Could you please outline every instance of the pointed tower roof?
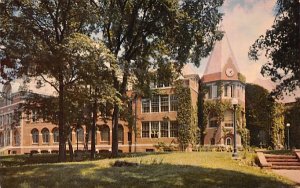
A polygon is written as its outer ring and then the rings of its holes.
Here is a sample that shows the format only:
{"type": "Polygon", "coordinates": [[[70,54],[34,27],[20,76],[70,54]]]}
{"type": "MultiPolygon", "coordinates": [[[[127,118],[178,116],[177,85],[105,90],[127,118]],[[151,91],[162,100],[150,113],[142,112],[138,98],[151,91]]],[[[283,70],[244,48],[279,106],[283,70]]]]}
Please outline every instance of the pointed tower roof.
{"type": "Polygon", "coordinates": [[[209,59],[205,70],[203,76],[203,80],[204,82],[208,82],[220,80],[238,80],[238,73],[240,72],[238,67],[237,62],[234,56],[226,34],[224,34],[224,36],[222,40],[216,42],[212,52],[209,59]]]}

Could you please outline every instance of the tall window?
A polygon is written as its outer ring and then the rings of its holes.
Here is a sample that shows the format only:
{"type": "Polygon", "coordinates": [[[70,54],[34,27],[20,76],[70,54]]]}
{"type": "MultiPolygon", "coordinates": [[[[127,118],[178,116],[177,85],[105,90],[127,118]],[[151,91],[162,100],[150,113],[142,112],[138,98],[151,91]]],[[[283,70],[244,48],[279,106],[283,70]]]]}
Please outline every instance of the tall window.
{"type": "Polygon", "coordinates": [[[33,129],[31,132],[32,136],[32,143],[37,144],[39,141],[39,131],[37,129],[33,129]]]}
{"type": "Polygon", "coordinates": [[[158,121],[154,121],[152,122],[151,123],[151,138],[158,138],[159,136],[159,122],[158,121]]]}
{"type": "Polygon", "coordinates": [[[152,97],[151,104],[151,112],[159,112],[159,97],[160,96],[156,95],[152,97]]]}
{"type": "Polygon", "coordinates": [[[142,122],[142,138],[149,138],[150,137],[150,133],[149,135],[150,132],[150,129],[149,122],[142,122]]]}
{"type": "Polygon", "coordinates": [[[217,85],[213,85],[212,88],[212,98],[217,98],[218,96],[218,86],[217,85]]]}
{"type": "Polygon", "coordinates": [[[160,137],[168,137],[168,122],[167,121],[164,121],[160,122],[161,127],[160,128],[160,137]]]}
{"type": "Polygon", "coordinates": [[[171,121],[170,124],[170,137],[178,137],[178,125],[177,121],[171,121]]]}
{"type": "Polygon", "coordinates": [[[53,140],[55,143],[59,142],[59,132],[58,128],[54,128],[53,131],[53,140]]]}
{"type": "Polygon", "coordinates": [[[215,139],[213,138],[211,138],[211,145],[215,145],[215,139]]]}
{"type": "Polygon", "coordinates": [[[211,99],[212,97],[212,86],[210,86],[212,85],[208,86],[208,98],[211,99]]]}
{"type": "Polygon", "coordinates": [[[228,87],[230,86],[226,85],[224,87],[224,96],[227,97],[228,97],[228,87]]]}
{"type": "Polygon", "coordinates": [[[11,136],[10,135],[10,131],[9,131],[7,132],[6,133],[6,144],[8,147],[11,143],[10,140],[11,136]]]}
{"type": "Polygon", "coordinates": [[[150,100],[148,99],[142,99],[142,113],[149,113],[150,111],[150,100]]]}
{"type": "Polygon", "coordinates": [[[224,117],[225,127],[233,127],[233,120],[232,122],[233,118],[233,112],[229,110],[227,110],[226,112],[225,110],[224,117]]]}
{"type": "Polygon", "coordinates": [[[38,118],[37,111],[35,110],[33,111],[32,112],[32,122],[37,122],[38,118]]]}
{"type": "Polygon", "coordinates": [[[84,131],[82,127],[81,127],[76,130],[78,135],[77,134],[78,138],[78,142],[84,142],[84,131]]]}
{"type": "Polygon", "coordinates": [[[177,99],[176,95],[170,95],[170,111],[177,111],[177,99]]]}
{"type": "Polygon", "coordinates": [[[169,111],[169,96],[167,95],[161,95],[161,112],[164,112],[169,111]]]}
{"type": "Polygon", "coordinates": [[[45,129],[42,129],[41,133],[42,131],[42,137],[43,143],[49,143],[49,130],[47,128],[43,128],[45,129]]]}
{"type": "Polygon", "coordinates": [[[20,146],[20,135],[18,131],[16,131],[18,130],[14,131],[14,142],[15,146],[20,146]]]}
{"type": "Polygon", "coordinates": [[[3,125],[2,121],[3,123],[2,118],[4,116],[0,115],[0,125],[1,127],[3,125]]]}
{"type": "Polygon", "coordinates": [[[109,125],[103,125],[100,127],[101,141],[104,142],[109,142],[110,140],[110,130],[108,126],[109,125]]]}
{"type": "Polygon", "coordinates": [[[231,85],[231,98],[234,98],[235,96],[235,85],[231,85]]]}
{"type": "Polygon", "coordinates": [[[119,124],[118,127],[118,142],[123,144],[124,142],[124,130],[123,126],[119,124]]]}
{"type": "Polygon", "coordinates": [[[0,147],[3,147],[4,145],[4,137],[2,131],[0,134],[0,147]]]}
{"type": "Polygon", "coordinates": [[[218,126],[217,115],[216,117],[215,113],[210,113],[209,118],[209,127],[218,127],[218,126]]]}

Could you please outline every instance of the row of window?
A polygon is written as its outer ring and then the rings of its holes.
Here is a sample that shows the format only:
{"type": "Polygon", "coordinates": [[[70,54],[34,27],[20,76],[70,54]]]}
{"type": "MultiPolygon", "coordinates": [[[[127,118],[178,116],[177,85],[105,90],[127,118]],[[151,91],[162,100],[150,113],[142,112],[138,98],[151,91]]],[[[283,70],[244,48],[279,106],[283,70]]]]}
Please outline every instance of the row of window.
{"type": "MultiPolygon", "coordinates": [[[[109,142],[110,140],[110,128],[106,125],[104,125],[100,127],[101,143],[102,142],[109,142]]],[[[42,136],[42,143],[46,143],[45,144],[49,143],[50,137],[50,132],[47,128],[43,128],[41,132],[42,136]]],[[[38,144],[39,142],[39,132],[37,129],[33,129],[31,132],[32,138],[32,143],[34,144],[38,144]]],[[[78,138],[78,142],[84,142],[84,132],[83,128],[80,128],[76,130],[76,141],[78,138]]],[[[124,129],[122,125],[119,125],[118,128],[118,141],[121,143],[125,142],[124,141],[124,129]]],[[[59,132],[58,128],[54,128],[52,132],[53,134],[53,142],[55,143],[59,142],[59,132]]],[[[89,142],[91,139],[91,130],[89,133],[89,142]]],[[[70,133],[69,137],[72,142],[72,133],[70,133]]],[[[131,138],[131,136],[129,139],[130,142],[131,138]]],[[[95,136],[97,137],[97,133],[95,136]]]]}
{"type": "MultiPolygon", "coordinates": [[[[225,97],[229,97],[233,98],[235,97],[239,98],[240,97],[244,98],[245,93],[245,89],[243,85],[239,84],[235,85],[236,84],[225,84],[224,87],[223,96],[225,97]]],[[[207,97],[210,99],[218,98],[220,94],[218,87],[219,87],[218,85],[214,84],[206,86],[208,87],[208,93],[207,97]]]]}
{"type": "MultiPolygon", "coordinates": [[[[11,140],[10,132],[8,131],[4,133],[0,133],[0,147],[12,145],[11,144],[10,138],[11,140]]],[[[16,130],[15,132],[14,130],[13,137],[14,146],[20,146],[20,133],[16,130]]]]}
{"type": "Polygon", "coordinates": [[[142,138],[160,138],[167,137],[165,138],[172,137],[178,137],[178,125],[177,121],[144,121],[146,122],[142,122],[142,138]]]}
{"type": "Polygon", "coordinates": [[[177,111],[177,97],[174,95],[156,95],[149,99],[142,99],[142,113],[147,113],[162,112],[177,111]]]}

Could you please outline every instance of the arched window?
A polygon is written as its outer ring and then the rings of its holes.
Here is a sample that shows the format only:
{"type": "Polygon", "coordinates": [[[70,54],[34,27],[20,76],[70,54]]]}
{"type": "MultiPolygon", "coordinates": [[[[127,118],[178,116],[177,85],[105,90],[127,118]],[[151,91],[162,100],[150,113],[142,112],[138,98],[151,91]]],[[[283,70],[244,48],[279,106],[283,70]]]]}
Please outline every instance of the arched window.
{"type": "Polygon", "coordinates": [[[227,137],[225,141],[226,141],[226,145],[232,145],[232,139],[229,137],[227,137]]]}
{"type": "Polygon", "coordinates": [[[109,142],[110,140],[110,127],[109,129],[108,125],[103,125],[100,127],[101,141],[102,142],[109,142]]]}
{"type": "Polygon", "coordinates": [[[32,136],[32,143],[37,144],[39,141],[39,131],[37,129],[33,129],[31,132],[32,136]]]}
{"type": "Polygon", "coordinates": [[[42,131],[42,139],[43,143],[49,143],[49,130],[47,128],[43,128],[45,129],[42,129],[41,133],[42,131]]]}
{"type": "Polygon", "coordinates": [[[124,130],[123,126],[119,124],[118,127],[118,142],[123,144],[124,140],[124,130]]]}
{"type": "Polygon", "coordinates": [[[53,134],[53,142],[57,143],[58,141],[59,143],[59,132],[58,128],[54,128],[52,132],[53,134]]]}
{"type": "Polygon", "coordinates": [[[211,138],[211,145],[215,145],[215,139],[213,138],[211,138]]]}
{"type": "Polygon", "coordinates": [[[20,146],[20,135],[18,131],[16,130],[14,133],[14,142],[15,146],[20,146]]]}
{"type": "Polygon", "coordinates": [[[76,135],[78,138],[78,142],[84,142],[84,131],[82,127],[81,127],[77,129],[76,132],[77,135],[76,135]]]}

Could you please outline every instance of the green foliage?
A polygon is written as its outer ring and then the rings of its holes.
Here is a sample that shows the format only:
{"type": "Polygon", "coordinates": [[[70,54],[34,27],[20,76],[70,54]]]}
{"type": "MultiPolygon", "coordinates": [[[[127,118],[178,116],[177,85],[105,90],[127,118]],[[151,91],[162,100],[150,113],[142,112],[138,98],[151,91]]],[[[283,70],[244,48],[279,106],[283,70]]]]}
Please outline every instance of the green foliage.
{"type": "Polygon", "coordinates": [[[299,26],[300,28],[299,15],[299,10],[300,4],[299,0],[277,0],[276,10],[276,16],[273,24],[271,29],[267,30],[264,36],[260,36],[251,47],[249,53],[249,57],[254,60],[258,60],[261,52],[265,52],[265,57],[268,57],[268,62],[262,67],[261,72],[264,76],[270,76],[274,82],[275,81],[280,84],[276,86],[276,90],[272,93],[279,97],[281,95],[285,92],[290,92],[296,89],[300,84],[300,48],[299,44],[300,38],[299,26]]]}
{"type": "Polygon", "coordinates": [[[245,98],[247,99],[245,104],[246,106],[246,125],[247,129],[249,129],[251,137],[250,138],[250,145],[260,147],[260,144],[266,142],[267,146],[271,146],[271,132],[270,132],[272,125],[272,109],[274,105],[275,101],[269,96],[269,92],[267,90],[260,86],[253,84],[246,84],[245,93],[245,98]],[[264,131],[266,134],[265,133],[265,138],[261,138],[260,131],[264,131]],[[264,141],[261,139],[265,139],[264,141]]]}
{"type": "MultiPolygon", "coordinates": [[[[224,115],[225,111],[230,109],[232,110],[233,108],[231,103],[230,100],[208,100],[204,102],[204,119],[205,126],[208,122],[207,121],[210,114],[214,114],[217,119],[218,124],[220,124],[224,119],[224,115]]],[[[240,109],[238,107],[237,109],[237,113],[239,113],[240,109]]],[[[239,117],[238,115],[237,117],[239,117]]]]}
{"type": "Polygon", "coordinates": [[[284,123],[284,107],[283,105],[279,103],[275,103],[275,104],[272,109],[272,127],[271,131],[272,137],[272,143],[275,149],[282,149],[284,146],[284,140],[285,136],[284,131],[285,130],[284,123]]]}
{"type": "Polygon", "coordinates": [[[175,94],[177,98],[178,103],[177,118],[179,128],[178,131],[178,139],[181,149],[184,150],[190,146],[190,145],[194,145],[197,141],[197,134],[198,126],[196,118],[196,113],[198,112],[193,109],[191,98],[191,93],[190,88],[186,87],[183,85],[183,81],[178,81],[175,85],[175,94]]]}
{"type": "Polygon", "coordinates": [[[286,105],[285,120],[286,123],[290,123],[290,144],[291,148],[296,147],[296,148],[300,148],[300,114],[300,98],[297,98],[295,102],[291,104],[288,104],[286,105]]]}

